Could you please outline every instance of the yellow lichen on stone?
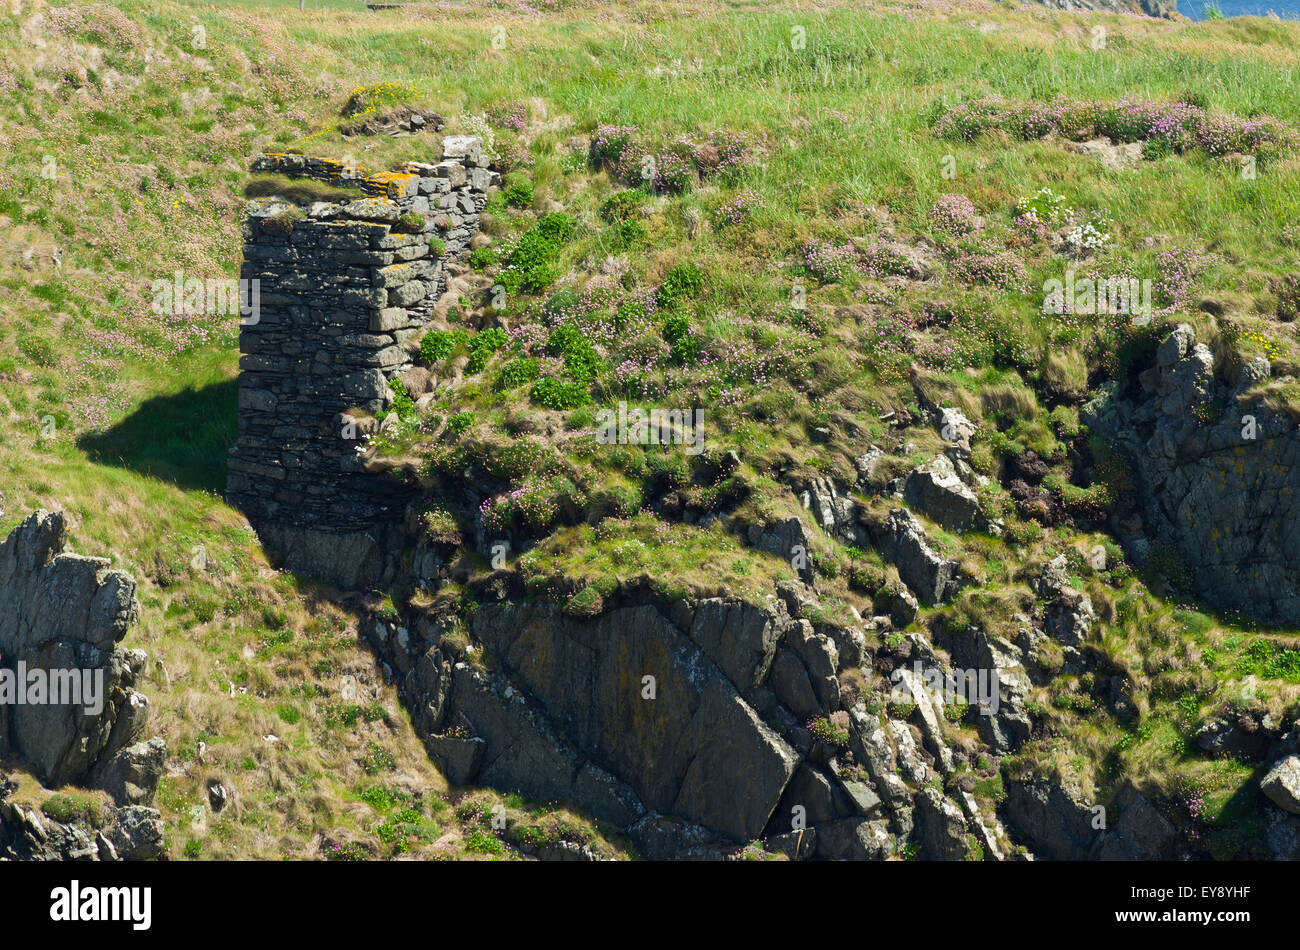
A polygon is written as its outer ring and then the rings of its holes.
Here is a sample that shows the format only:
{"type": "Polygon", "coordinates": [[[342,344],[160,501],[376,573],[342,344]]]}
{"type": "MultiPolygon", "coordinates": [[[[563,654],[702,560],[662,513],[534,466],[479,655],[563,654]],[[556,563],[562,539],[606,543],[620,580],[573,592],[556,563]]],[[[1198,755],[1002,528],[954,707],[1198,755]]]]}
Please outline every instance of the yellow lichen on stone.
{"type": "Polygon", "coordinates": [[[366,182],[376,187],[382,188],[389,197],[396,199],[405,195],[407,183],[416,178],[415,174],[404,172],[380,172],[366,177],[366,182]]]}

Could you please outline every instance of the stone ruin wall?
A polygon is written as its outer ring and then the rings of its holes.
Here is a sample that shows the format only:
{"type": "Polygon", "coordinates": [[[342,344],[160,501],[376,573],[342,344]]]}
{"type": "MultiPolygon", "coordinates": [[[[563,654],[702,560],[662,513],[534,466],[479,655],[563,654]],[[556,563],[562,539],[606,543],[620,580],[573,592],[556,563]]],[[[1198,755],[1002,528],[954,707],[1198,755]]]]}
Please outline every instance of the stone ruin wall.
{"type": "Polygon", "coordinates": [[[412,366],[413,348],[445,287],[445,264],[467,254],[490,188],[499,181],[477,137],[455,136],[444,139],[442,160],[435,164],[408,162],[399,171],[361,176],[338,162],[282,153],[265,154],[252,163],[253,172],[272,172],[358,188],[368,197],[344,203],[318,202],[300,210],[279,197],[251,201],[245,222],[241,280],[258,280],[258,309],[240,327],[239,436],[229,458],[227,499],[247,515],[271,553],[286,566],[346,587],[378,582],[385,546],[384,534],[399,519],[405,499],[394,483],[366,472],[358,458],[356,434],[347,429],[343,413],[354,408],[378,414],[394,399],[388,383],[412,366]],[[429,243],[434,238],[444,243],[441,254],[429,243]]]}

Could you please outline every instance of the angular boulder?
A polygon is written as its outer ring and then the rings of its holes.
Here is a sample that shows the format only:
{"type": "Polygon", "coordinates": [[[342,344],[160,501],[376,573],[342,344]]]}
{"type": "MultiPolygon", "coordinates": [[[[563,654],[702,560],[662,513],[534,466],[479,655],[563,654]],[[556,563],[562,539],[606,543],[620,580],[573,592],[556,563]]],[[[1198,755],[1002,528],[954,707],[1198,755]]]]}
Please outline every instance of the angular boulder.
{"type": "Polygon", "coordinates": [[[959,476],[951,460],[946,455],[937,455],[912,471],[907,477],[904,488],[904,498],[909,504],[921,510],[938,523],[949,530],[962,531],[979,526],[982,517],[977,497],[959,476]]]}
{"type": "Polygon", "coordinates": [[[66,529],[62,514],[38,510],[12,531],[0,549],[0,660],[8,670],[39,670],[52,684],[56,676],[66,685],[78,682],[81,695],[66,703],[17,704],[6,712],[13,749],[31,764],[39,780],[51,788],[70,783],[84,784],[100,778],[100,770],[114,773],[110,784],[125,795],[125,784],[116,780],[128,772],[142,782],[129,795],[148,797],[157,779],[152,768],[137,770],[109,766],[109,760],[136,741],[148,720],[148,700],[133,688],[147,658],[141,651],[123,651],[118,644],[138,617],[134,580],[105,559],[65,553],[66,529]]]}
{"type": "Polygon", "coordinates": [[[1300,755],[1293,754],[1283,758],[1273,765],[1260,780],[1260,790],[1278,807],[1291,814],[1300,814],[1300,755]]]}

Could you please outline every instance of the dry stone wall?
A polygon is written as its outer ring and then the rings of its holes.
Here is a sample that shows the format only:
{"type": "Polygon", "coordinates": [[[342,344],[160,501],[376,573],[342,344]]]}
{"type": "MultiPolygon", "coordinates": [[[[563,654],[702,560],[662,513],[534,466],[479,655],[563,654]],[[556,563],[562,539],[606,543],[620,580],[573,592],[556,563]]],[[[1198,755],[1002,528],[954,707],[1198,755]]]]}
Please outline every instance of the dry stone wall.
{"type": "Polygon", "coordinates": [[[477,229],[487,190],[497,179],[477,137],[455,136],[444,139],[442,160],[434,164],[410,162],[393,172],[362,176],[339,162],[286,153],[259,156],[252,169],[358,188],[366,197],[344,202],[317,202],[302,208],[276,197],[251,201],[244,225],[243,280],[257,281],[256,308],[245,320],[240,334],[239,435],[229,459],[228,498],[247,515],[272,553],[287,566],[348,587],[377,582],[382,571],[384,532],[397,522],[406,499],[391,481],[367,473],[357,456],[358,434],[344,415],[349,409],[381,413],[394,399],[388,383],[412,365],[412,351],[444,288],[446,262],[464,256],[477,229]]]}

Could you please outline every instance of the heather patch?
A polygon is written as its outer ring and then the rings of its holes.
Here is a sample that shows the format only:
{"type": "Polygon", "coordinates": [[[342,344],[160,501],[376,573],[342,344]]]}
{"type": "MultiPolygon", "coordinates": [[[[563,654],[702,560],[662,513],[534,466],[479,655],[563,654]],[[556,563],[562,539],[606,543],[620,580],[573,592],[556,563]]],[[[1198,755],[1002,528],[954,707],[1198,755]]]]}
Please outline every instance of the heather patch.
{"type": "Polygon", "coordinates": [[[1270,116],[1244,118],[1207,112],[1203,107],[1185,102],[1165,103],[1127,99],[1112,101],[1059,101],[1048,104],[1011,102],[997,99],[971,100],[951,108],[934,123],[934,133],[941,138],[970,141],[987,132],[1002,129],[1021,139],[1040,139],[1054,133],[1077,141],[1104,135],[1119,142],[1148,142],[1143,155],[1156,158],[1161,154],[1198,151],[1213,157],[1236,153],[1260,156],[1275,153],[1291,136],[1291,130],[1270,116]]]}
{"type": "Polygon", "coordinates": [[[928,217],[930,224],[937,230],[955,236],[963,236],[978,230],[980,225],[974,204],[963,194],[944,194],[939,197],[929,210],[928,217]]]}
{"type": "Polygon", "coordinates": [[[689,190],[698,182],[740,169],[751,161],[755,152],[754,140],[747,134],[724,128],[702,133],[682,133],[667,139],[644,135],[636,125],[597,125],[589,146],[589,159],[594,167],[608,169],[620,180],[634,186],[652,187],[658,192],[676,194],[689,190]]]}

